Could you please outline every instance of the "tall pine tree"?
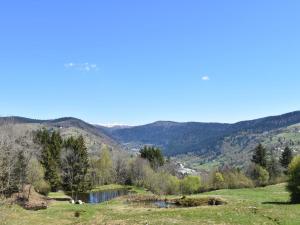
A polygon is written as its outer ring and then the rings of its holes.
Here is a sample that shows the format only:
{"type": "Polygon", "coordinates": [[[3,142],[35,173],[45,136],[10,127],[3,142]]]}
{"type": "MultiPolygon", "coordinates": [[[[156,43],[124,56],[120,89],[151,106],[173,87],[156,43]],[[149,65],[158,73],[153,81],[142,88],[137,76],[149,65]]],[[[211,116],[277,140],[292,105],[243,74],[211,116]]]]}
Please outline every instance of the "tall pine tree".
{"type": "Polygon", "coordinates": [[[76,139],[72,137],[68,138],[65,142],[65,148],[63,153],[62,162],[62,184],[65,191],[71,191],[73,199],[74,197],[76,201],[79,192],[84,192],[91,187],[90,182],[88,178],[88,173],[89,165],[87,149],[85,145],[83,137],[80,136],[76,139]]]}
{"type": "Polygon", "coordinates": [[[55,131],[51,132],[45,129],[42,129],[37,132],[35,136],[35,142],[41,146],[41,148],[42,146],[40,163],[41,163],[45,170],[45,180],[50,184],[52,192],[53,191],[57,191],[60,185],[60,177],[59,173],[60,167],[61,162],[60,164],[61,151],[63,142],[61,137],[59,133],[55,131]]]}
{"type": "Polygon", "coordinates": [[[282,153],[281,157],[280,158],[280,164],[281,164],[283,168],[287,169],[293,158],[292,150],[287,146],[282,153]]]}
{"type": "Polygon", "coordinates": [[[140,154],[141,158],[143,158],[149,161],[151,166],[154,170],[157,170],[159,167],[164,165],[165,161],[162,153],[160,149],[150,146],[145,146],[140,150],[140,154]]]}
{"type": "Polygon", "coordinates": [[[262,146],[264,145],[260,144],[254,149],[254,155],[253,153],[252,159],[251,161],[256,164],[264,168],[268,167],[267,166],[266,151],[266,149],[262,146]]]}
{"type": "Polygon", "coordinates": [[[281,172],[280,163],[278,161],[277,156],[276,158],[275,150],[272,148],[269,153],[269,158],[268,163],[267,170],[269,173],[270,181],[274,183],[279,176],[280,176],[282,171],[281,172]]]}
{"type": "Polygon", "coordinates": [[[14,169],[13,173],[14,177],[14,187],[18,189],[18,190],[20,193],[23,189],[26,182],[27,174],[27,161],[24,155],[24,153],[23,151],[19,151],[17,155],[17,160],[14,169]]]}

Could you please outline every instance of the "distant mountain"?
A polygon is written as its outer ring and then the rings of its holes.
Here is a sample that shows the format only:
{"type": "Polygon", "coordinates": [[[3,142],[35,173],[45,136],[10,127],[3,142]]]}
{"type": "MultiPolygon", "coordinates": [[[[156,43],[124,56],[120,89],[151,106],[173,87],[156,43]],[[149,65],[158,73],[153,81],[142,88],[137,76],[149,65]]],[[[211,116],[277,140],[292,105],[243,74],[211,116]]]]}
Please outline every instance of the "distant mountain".
{"type": "Polygon", "coordinates": [[[103,144],[107,145],[113,149],[118,151],[122,149],[122,146],[112,138],[108,136],[100,129],[95,126],[73,117],[68,117],[50,120],[40,120],[32,119],[21,117],[0,117],[0,133],[5,135],[9,132],[13,133],[9,136],[14,136],[15,140],[22,138],[23,142],[27,142],[28,146],[32,138],[30,136],[33,131],[43,128],[51,129],[55,129],[59,130],[62,135],[66,137],[72,135],[83,135],[86,141],[88,146],[91,153],[97,154],[103,144]],[[11,129],[7,129],[8,126],[11,129]]]}
{"type": "Polygon", "coordinates": [[[294,124],[300,123],[300,111],[296,111],[278,116],[267,117],[259,119],[239,122],[234,124],[212,123],[205,123],[193,122],[181,123],[166,121],[160,121],[150,124],[126,128],[102,128],[105,133],[125,146],[133,146],[137,147],[145,144],[154,145],[161,147],[166,155],[176,155],[191,152],[195,152],[199,154],[206,154],[213,153],[213,155],[221,154],[221,146],[225,138],[228,137],[237,135],[241,133],[253,134],[253,133],[257,134],[287,127],[294,124]]]}
{"type": "Polygon", "coordinates": [[[104,143],[117,151],[121,150],[138,151],[143,145],[154,145],[160,147],[166,156],[174,156],[190,163],[189,168],[196,168],[200,165],[209,163],[241,165],[249,161],[250,155],[253,148],[260,142],[271,148],[275,148],[278,154],[286,145],[291,146],[294,150],[300,152],[300,111],[290,113],[235,123],[234,124],[220,123],[211,123],[189,122],[181,123],[169,121],[158,121],[150,124],[139,126],[120,126],[108,127],[97,125],[93,125],[76,118],[69,117],[50,120],[38,120],[20,117],[4,117],[0,118],[0,136],[8,133],[5,124],[10,124],[12,128],[10,131],[14,134],[16,139],[25,146],[31,146],[28,140],[32,139],[30,136],[30,132],[45,127],[49,129],[59,129],[63,136],[78,135],[84,135],[91,154],[97,154],[104,143]]]}
{"type": "Polygon", "coordinates": [[[39,124],[47,126],[53,126],[59,128],[65,128],[74,127],[85,130],[96,135],[100,135],[104,136],[106,135],[100,132],[102,131],[98,129],[95,126],[85,122],[79,119],[71,117],[66,117],[57,119],[49,120],[41,120],[31,119],[23,117],[0,117],[0,125],[5,123],[16,124],[39,124]]]}

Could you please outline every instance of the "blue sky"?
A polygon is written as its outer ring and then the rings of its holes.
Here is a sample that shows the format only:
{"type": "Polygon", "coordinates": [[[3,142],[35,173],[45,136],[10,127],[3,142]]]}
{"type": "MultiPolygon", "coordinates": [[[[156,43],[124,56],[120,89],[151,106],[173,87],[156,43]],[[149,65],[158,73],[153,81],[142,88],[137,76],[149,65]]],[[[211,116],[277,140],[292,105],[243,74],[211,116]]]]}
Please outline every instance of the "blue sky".
{"type": "Polygon", "coordinates": [[[300,109],[300,1],[258,0],[245,1],[221,0],[197,0],[181,1],[175,0],[115,1],[57,1],[26,0],[28,1],[2,1],[0,7],[0,116],[14,115],[45,119],[67,116],[74,116],[93,123],[106,124],[118,123],[123,124],[142,124],[158,120],[231,122],[279,114],[300,109]]]}

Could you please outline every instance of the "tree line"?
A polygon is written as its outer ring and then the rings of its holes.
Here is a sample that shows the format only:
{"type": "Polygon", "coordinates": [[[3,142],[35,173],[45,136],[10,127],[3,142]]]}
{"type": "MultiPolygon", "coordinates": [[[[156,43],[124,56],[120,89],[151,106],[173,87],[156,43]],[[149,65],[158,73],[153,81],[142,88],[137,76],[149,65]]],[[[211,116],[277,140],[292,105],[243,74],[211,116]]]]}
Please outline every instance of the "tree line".
{"type": "Polygon", "coordinates": [[[266,147],[265,149],[260,143],[255,149],[253,154],[252,161],[255,165],[252,175],[257,180],[259,184],[263,184],[264,185],[268,184],[268,180],[273,180],[277,178],[282,178],[278,181],[287,181],[287,189],[290,193],[290,198],[292,203],[300,203],[300,156],[298,155],[294,157],[292,149],[287,146],[282,152],[280,157],[278,161],[276,159],[272,154],[268,161],[266,147]],[[278,166],[278,164],[281,165],[281,170],[278,166]]]}
{"type": "Polygon", "coordinates": [[[29,191],[33,186],[38,193],[46,194],[51,191],[63,190],[71,194],[73,198],[77,199],[78,193],[87,191],[99,185],[116,183],[126,185],[133,185],[145,188],[157,194],[189,194],[225,188],[242,188],[268,185],[288,181],[288,189],[291,193],[291,198],[293,202],[299,201],[300,163],[299,157],[294,157],[291,149],[287,147],[283,150],[279,158],[272,149],[267,150],[261,143],[254,149],[250,166],[246,168],[233,168],[229,166],[223,166],[212,170],[207,174],[182,175],[178,173],[177,165],[170,159],[165,159],[160,149],[153,146],[146,146],[141,149],[138,155],[132,155],[122,152],[113,151],[108,146],[103,145],[98,155],[89,155],[83,136],[62,138],[59,132],[45,129],[34,132],[33,141],[39,150],[34,154],[28,154],[24,151],[12,151],[11,146],[1,143],[0,160],[0,194],[5,195],[22,191],[25,185],[30,185],[29,191]]]}

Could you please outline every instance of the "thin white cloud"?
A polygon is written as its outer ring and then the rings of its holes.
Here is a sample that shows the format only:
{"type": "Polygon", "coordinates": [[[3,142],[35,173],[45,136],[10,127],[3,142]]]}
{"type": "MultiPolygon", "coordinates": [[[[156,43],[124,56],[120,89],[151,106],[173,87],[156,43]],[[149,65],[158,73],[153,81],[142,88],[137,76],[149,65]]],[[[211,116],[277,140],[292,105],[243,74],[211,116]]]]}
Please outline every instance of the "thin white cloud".
{"type": "Polygon", "coordinates": [[[209,81],[210,79],[210,77],[208,76],[202,76],[201,80],[202,79],[204,81],[209,81]]]}
{"type": "Polygon", "coordinates": [[[98,69],[97,65],[96,64],[84,63],[75,63],[72,62],[64,64],[64,67],[67,69],[75,69],[81,71],[88,72],[93,71],[97,71],[98,69]]]}

